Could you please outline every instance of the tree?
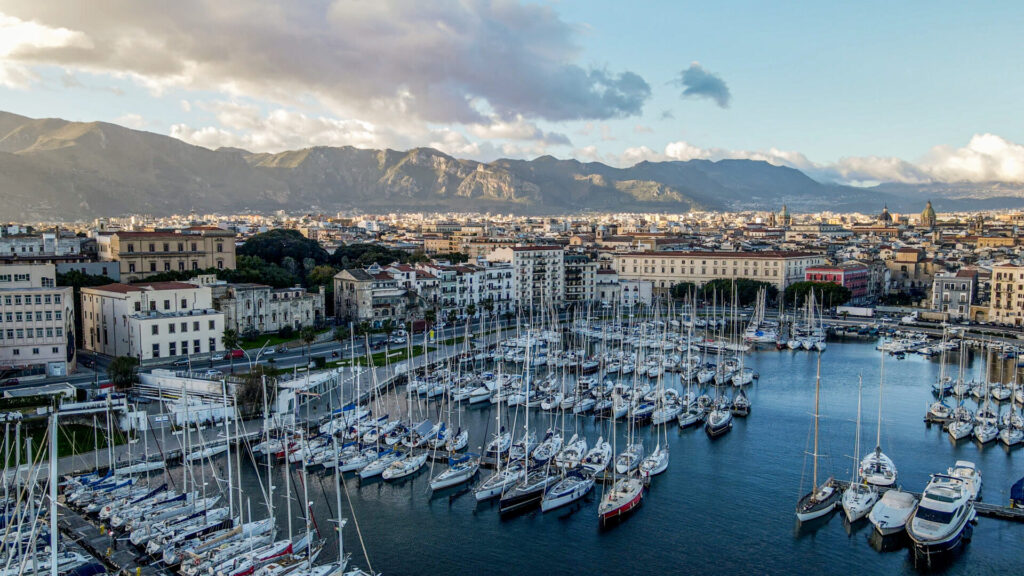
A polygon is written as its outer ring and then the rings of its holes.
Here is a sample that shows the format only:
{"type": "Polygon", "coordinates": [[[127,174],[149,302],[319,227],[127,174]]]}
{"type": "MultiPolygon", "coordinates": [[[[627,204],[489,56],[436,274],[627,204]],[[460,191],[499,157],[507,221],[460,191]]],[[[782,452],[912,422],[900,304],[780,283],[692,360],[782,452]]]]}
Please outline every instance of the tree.
{"type": "Polygon", "coordinates": [[[307,358],[309,357],[311,344],[316,341],[317,334],[315,329],[309,325],[300,329],[300,339],[306,347],[306,352],[307,358]]]}
{"type": "Polygon", "coordinates": [[[471,318],[475,316],[477,309],[476,304],[471,302],[467,306],[465,310],[467,316],[471,318]]]}
{"type": "Polygon", "coordinates": [[[469,259],[469,255],[465,253],[461,252],[453,252],[444,256],[453,264],[467,263],[469,259]]]}
{"type": "Polygon", "coordinates": [[[118,390],[124,390],[130,387],[135,381],[139,364],[139,360],[131,356],[118,356],[112,360],[107,369],[107,374],[110,381],[118,390]]]}
{"type": "Polygon", "coordinates": [[[251,372],[247,373],[236,392],[237,403],[243,415],[250,416],[258,413],[262,410],[265,393],[268,405],[273,402],[273,379],[268,374],[273,372],[273,369],[269,369],[261,365],[256,365],[251,372]],[[266,387],[262,384],[266,376],[266,387]]]}
{"type": "Polygon", "coordinates": [[[426,310],[424,314],[424,318],[425,322],[429,325],[433,325],[436,321],[437,317],[437,312],[435,308],[431,308],[426,310]]]}
{"type": "Polygon", "coordinates": [[[238,348],[240,343],[240,339],[236,331],[231,329],[225,329],[221,339],[224,348],[227,352],[230,364],[230,372],[233,373],[233,367],[234,355],[232,352],[238,348]]]}
{"type": "Polygon", "coordinates": [[[457,318],[457,314],[454,310],[450,310],[447,315],[446,319],[448,324],[450,325],[454,324],[457,318]]]}
{"type": "Polygon", "coordinates": [[[758,291],[763,288],[766,290],[766,299],[770,302],[775,300],[778,295],[778,290],[772,283],[745,278],[735,279],[716,279],[705,284],[700,290],[701,297],[706,301],[712,300],[714,295],[718,293],[718,303],[727,306],[731,301],[733,291],[735,287],[737,304],[741,306],[751,305],[756,302],[758,291]]]}
{"type": "Polygon", "coordinates": [[[692,282],[680,282],[673,285],[670,290],[671,298],[678,300],[682,300],[692,295],[696,295],[696,284],[692,282]]]}
{"type": "Polygon", "coordinates": [[[282,265],[285,258],[290,258],[295,262],[301,262],[310,257],[317,264],[327,263],[330,259],[330,255],[314,240],[308,239],[296,230],[282,229],[274,229],[267,232],[254,235],[236,249],[239,256],[256,256],[269,263],[282,265]]]}
{"type": "Polygon", "coordinates": [[[813,290],[815,298],[819,305],[830,307],[843,305],[851,299],[852,293],[850,289],[830,282],[822,282],[804,281],[795,283],[787,287],[784,296],[787,303],[794,302],[797,307],[803,306],[808,294],[813,290]]]}

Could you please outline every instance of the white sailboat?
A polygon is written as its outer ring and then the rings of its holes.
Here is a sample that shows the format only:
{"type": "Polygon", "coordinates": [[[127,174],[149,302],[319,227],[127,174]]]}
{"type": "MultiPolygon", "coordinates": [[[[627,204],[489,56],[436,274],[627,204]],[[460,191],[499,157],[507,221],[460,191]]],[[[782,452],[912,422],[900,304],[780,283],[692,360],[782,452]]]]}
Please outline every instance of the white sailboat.
{"type": "Polygon", "coordinates": [[[882,452],[881,445],[882,404],[885,375],[884,370],[884,360],[885,354],[881,354],[879,394],[877,422],[876,445],[875,449],[861,460],[859,474],[866,482],[875,486],[888,487],[895,485],[897,480],[897,470],[895,464],[887,455],[882,452]]]}
{"type": "Polygon", "coordinates": [[[859,377],[858,390],[858,404],[854,456],[854,472],[850,484],[842,496],[842,506],[848,521],[852,523],[859,520],[868,514],[879,498],[878,488],[867,483],[860,477],[857,465],[859,461],[860,449],[862,382],[859,377]]]}
{"type": "Polygon", "coordinates": [[[814,423],[813,466],[811,491],[799,500],[796,509],[796,514],[799,521],[803,522],[823,517],[834,510],[839,500],[840,493],[832,478],[830,478],[818,486],[818,477],[820,398],[820,377],[821,355],[819,351],[817,362],[817,368],[815,390],[814,423]]]}

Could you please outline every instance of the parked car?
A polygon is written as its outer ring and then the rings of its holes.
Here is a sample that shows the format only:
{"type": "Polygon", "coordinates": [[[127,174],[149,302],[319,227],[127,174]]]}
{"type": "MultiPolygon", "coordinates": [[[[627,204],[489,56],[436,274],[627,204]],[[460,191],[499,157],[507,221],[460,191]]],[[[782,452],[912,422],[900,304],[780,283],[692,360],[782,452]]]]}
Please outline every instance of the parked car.
{"type": "Polygon", "coordinates": [[[240,349],[235,349],[228,352],[228,357],[236,359],[242,358],[245,354],[244,350],[240,349]]]}
{"type": "Polygon", "coordinates": [[[11,386],[19,384],[19,379],[15,378],[10,378],[0,382],[0,385],[5,386],[11,386]]]}
{"type": "Polygon", "coordinates": [[[210,360],[213,361],[220,361],[224,360],[226,356],[225,355],[224,353],[215,353],[211,355],[210,360]]]}
{"type": "Polygon", "coordinates": [[[181,358],[176,360],[171,364],[174,366],[180,367],[181,366],[186,366],[189,364],[189,360],[186,358],[181,358]]]}
{"type": "Polygon", "coordinates": [[[204,376],[211,378],[220,378],[223,376],[223,372],[219,370],[213,369],[209,369],[204,372],[204,376]]]}

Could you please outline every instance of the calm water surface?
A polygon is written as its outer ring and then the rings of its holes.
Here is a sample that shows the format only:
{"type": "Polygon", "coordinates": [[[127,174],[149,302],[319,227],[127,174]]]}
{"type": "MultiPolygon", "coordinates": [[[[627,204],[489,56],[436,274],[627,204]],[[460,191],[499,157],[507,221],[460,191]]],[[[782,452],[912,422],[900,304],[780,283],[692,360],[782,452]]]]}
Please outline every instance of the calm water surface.
{"type": "MultiPolygon", "coordinates": [[[[796,500],[810,488],[810,461],[805,457],[811,438],[815,367],[814,354],[769,350],[750,354],[746,363],[760,373],[760,380],[747,390],[753,405],[751,416],[737,420],[731,433],[711,442],[700,428],[681,431],[674,424],[667,429],[672,461],[667,472],[655,478],[641,508],[619,526],[602,530],[597,519],[600,486],[582,504],[542,515],[539,511],[508,519],[500,519],[496,502],[477,504],[471,493],[454,489],[432,496],[428,486],[430,471],[394,484],[376,480],[361,483],[357,477],[346,478],[343,508],[350,521],[345,531],[345,547],[359,566],[366,567],[349,504],[349,498],[374,570],[389,575],[438,574],[587,574],[638,571],[657,574],[703,573],[888,574],[919,573],[907,548],[879,553],[871,544],[872,528],[866,520],[850,528],[839,513],[811,527],[797,528],[794,512],[796,500]]],[[[984,475],[983,500],[1006,503],[1010,485],[1024,474],[1024,449],[1008,450],[998,442],[982,447],[970,440],[954,445],[939,426],[926,427],[922,419],[932,398],[930,385],[940,373],[939,361],[912,356],[900,361],[887,357],[882,420],[882,447],[897,465],[903,488],[921,491],[932,473],[943,472],[959,458],[975,461],[984,475]]],[[[832,342],[822,361],[822,451],[830,456],[820,462],[824,472],[847,480],[852,472],[858,374],[864,376],[863,451],[874,447],[879,385],[879,354],[870,342],[832,342]]],[[[949,574],[1020,573],[1024,568],[1024,525],[980,517],[971,544],[948,565],[932,570],[949,574]]],[[[308,489],[317,525],[329,541],[321,559],[336,557],[334,477],[311,472],[308,489]]],[[[468,409],[463,415],[474,449],[494,430],[494,411],[489,407],[468,409]]],[[[243,486],[255,516],[267,516],[253,464],[243,461],[243,486]]],[[[587,417],[565,422],[570,436],[576,425],[592,442],[609,428],[587,417]]],[[[286,530],[283,467],[274,467],[275,499],[282,534],[286,530]]],[[[550,423],[551,416],[535,411],[530,420],[541,433],[550,423]]],[[[295,531],[301,530],[301,493],[292,504],[295,531]]],[[[653,446],[651,426],[640,430],[649,451],[653,446]]],[[[968,376],[981,372],[980,360],[969,363],[968,376]]]]}

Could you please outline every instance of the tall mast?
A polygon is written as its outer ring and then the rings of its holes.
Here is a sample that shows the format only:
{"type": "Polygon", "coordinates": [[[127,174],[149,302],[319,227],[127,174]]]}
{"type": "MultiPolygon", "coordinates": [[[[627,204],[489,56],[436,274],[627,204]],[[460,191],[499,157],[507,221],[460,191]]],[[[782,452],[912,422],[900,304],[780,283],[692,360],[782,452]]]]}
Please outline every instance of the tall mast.
{"type": "Polygon", "coordinates": [[[50,506],[50,558],[51,566],[50,572],[51,576],[58,576],[58,540],[59,534],[57,522],[57,517],[58,449],[57,432],[58,408],[54,406],[50,421],[50,448],[49,461],[50,475],[49,482],[50,488],[49,492],[50,506]]]}
{"type": "Polygon", "coordinates": [[[880,382],[879,387],[878,410],[878,417],[876,437],[876,451],[880,449],[880,439],[882,416],[882,391],[884,383],[884,362],[885,352],[883,351],[881,355],[880,368],[880,382]]]}
{"type": "Polygon", "coordinates": [[[819,437],[819,414],[820,392],[820,380],[821,354],[819,351],[817,359],[815,395],[814,420],[813,476],[812,477],[812,493],[816,492],[818,485],[817,481],[818,473],[818,459],[819,437]]]}

